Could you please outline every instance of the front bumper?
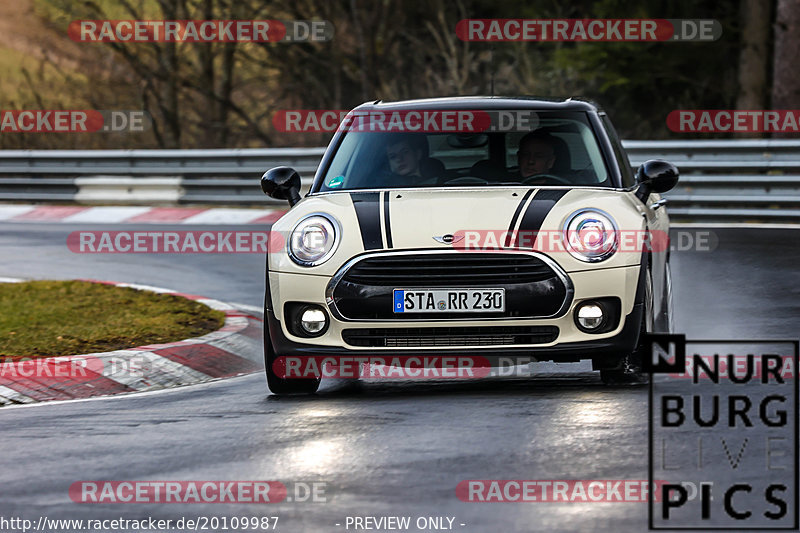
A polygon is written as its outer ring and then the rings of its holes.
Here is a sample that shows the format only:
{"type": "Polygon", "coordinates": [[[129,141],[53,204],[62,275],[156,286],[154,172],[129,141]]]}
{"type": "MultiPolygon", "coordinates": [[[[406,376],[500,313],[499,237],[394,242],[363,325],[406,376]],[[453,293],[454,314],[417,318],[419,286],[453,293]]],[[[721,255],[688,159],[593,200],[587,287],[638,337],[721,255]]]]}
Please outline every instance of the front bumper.
{"type": "Polygon", "coordinates": [[[636,346],[644,309],[640,287],[642,283],[641,267],[633,266],[572,272],[569,276],[574,288],[574,296],[568,310],[558,317],[542,319],[472,318],[461,320],[391,320],[369,321],[341,320],[330,314],[331,324],[323,336],[311,339],[294,336],[287,328],[283,314],[283,302],[303,302],[316,304],[326,308],[325,290],[329,277],[270,271],[264,343],[269,342],[276,356],[426,356],[466,354],[484,356],[488,358],[513,356],[528,357],[532,360],[573,361],[593,359],[597,367],[612,366],[620,355],[631,352],[636,346]],[[431,328],[444,326],[477,328],[491,326],[549,326],[557,328],[557,337],[550,342],[538,344],[525,344],[413,347],[371,347],[350,345],[342,338],[345,330],[377,328],[431,328]],[[621,299],[621,317],[615,329],[601,334],[591,334],[580,331],[573,321],[573,308],[583,300],[610,297],[621,299]]]}
{"type": "MultiPolygon", "coordinates": [[[[558,343],[546,346],[536,347],[505,346],[501,348],[497,347],[486,347],[470,353],[484,357],[491,361],[516,355],[520,358],[519,363],[523,363],[525,358],[534,361],[575,362],[588,359],[593,360],[596,369],[616,366],[621,355],[632,352],[637,345],[644,304],[635,304],[631,313],[624,317],[624,324],[618,333],[610,337],[576,342],[558,343]]],[[[264,328],[264,343],[269,343],[277,356],[283,356],[384,357],[388,354],[408,356],[429,356],[462,355],[466,349],[436,347],[428,348],[397,349],[393,352],[382,349],[352,349],[347,347],[314,345],[296,342],[285,335],[280,321],[276,318],[273,311],[269,310],[265,313],[267,323],[264,328]]],[[[475,350],[475,346],[468,349],[475,350]]]]}

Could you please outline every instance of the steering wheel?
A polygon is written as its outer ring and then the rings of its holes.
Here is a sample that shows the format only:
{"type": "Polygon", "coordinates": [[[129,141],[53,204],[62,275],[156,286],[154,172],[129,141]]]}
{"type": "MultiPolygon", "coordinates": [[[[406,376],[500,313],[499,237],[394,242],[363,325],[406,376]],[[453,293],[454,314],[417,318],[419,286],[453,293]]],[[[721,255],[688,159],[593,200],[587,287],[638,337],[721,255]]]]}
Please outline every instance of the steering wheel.
{"type": "Polygon", "coordinates": [[[489,183],[487,180],[480,178],[472,176],[463,176],[446,181],[442,184],[447,186],[452,185],[484,185],[489,183]]]}
{"type": "Polygon", "coordinates": [[[553,182],[558,185],[573,185],[573,183],[561,177],[550,174],[545,173],[541,173],[526,178],[521,181],[522,184],[529,185],[535,181],[542,180],[549,180],[553,182]]]}
{"type": "Polygon", "coordinates": [[[378,181],[380,187],[397,188],[431,186],[437,185],[437,180],[432,177],[423,178],[418,176],[405,176],[394,173],[388,170],[385,170],[378,175],[378,181]]]}

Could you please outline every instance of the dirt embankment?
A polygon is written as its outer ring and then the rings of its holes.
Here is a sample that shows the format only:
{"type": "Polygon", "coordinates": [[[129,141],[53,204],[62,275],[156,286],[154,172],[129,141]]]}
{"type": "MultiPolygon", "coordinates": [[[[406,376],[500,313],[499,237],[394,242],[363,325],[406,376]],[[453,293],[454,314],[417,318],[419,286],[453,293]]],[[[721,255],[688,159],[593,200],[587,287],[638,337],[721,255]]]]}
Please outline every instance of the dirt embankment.
{"type": "MultiPolygon", "coordinates": [[[[18,54],[38,60],[48,59],[60,68],[73,69],[79,69],[81,56],[84,51],[84,45],[71,41],[64,31],[60,30],[53,25],[42,19],[35,10],[35,0],[11,0],[0,2],[0,54],[10,52],[2,49],[9,49],[18,54]]],[[[30,69],[35,68],[35,63],[25,65],[30,69]]]]}

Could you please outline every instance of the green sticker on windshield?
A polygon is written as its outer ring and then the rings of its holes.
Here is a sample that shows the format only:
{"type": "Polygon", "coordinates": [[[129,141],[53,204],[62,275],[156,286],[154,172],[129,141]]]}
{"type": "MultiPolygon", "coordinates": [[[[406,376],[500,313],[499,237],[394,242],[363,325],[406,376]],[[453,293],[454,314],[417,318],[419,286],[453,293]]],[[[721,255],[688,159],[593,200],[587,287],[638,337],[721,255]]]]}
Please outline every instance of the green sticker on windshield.
{"type": "Polygon", "coordinates": [[[332,188],[337,188],[342,186],[343,185],[344,177],[342,176],[337,176],[330,179],[327,184],[327,187],[332,188]]]}

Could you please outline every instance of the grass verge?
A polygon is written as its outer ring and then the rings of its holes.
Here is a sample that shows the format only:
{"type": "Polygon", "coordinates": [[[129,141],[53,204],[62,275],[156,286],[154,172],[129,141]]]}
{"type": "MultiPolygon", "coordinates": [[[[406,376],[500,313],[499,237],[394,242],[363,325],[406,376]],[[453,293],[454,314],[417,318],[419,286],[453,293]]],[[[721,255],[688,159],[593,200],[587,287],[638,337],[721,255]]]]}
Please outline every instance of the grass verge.
{"type": "Polygon", "coordinates": [[[0,358],[44,357],[109,351],[149,344],[171,342],[202,335],[220,328],[224,322],[224,313],[209,308],[203,304],[174,295],[153,293],[134,289],[81,281],[31,281],[20,283],[0,283],[0,358]]]}

